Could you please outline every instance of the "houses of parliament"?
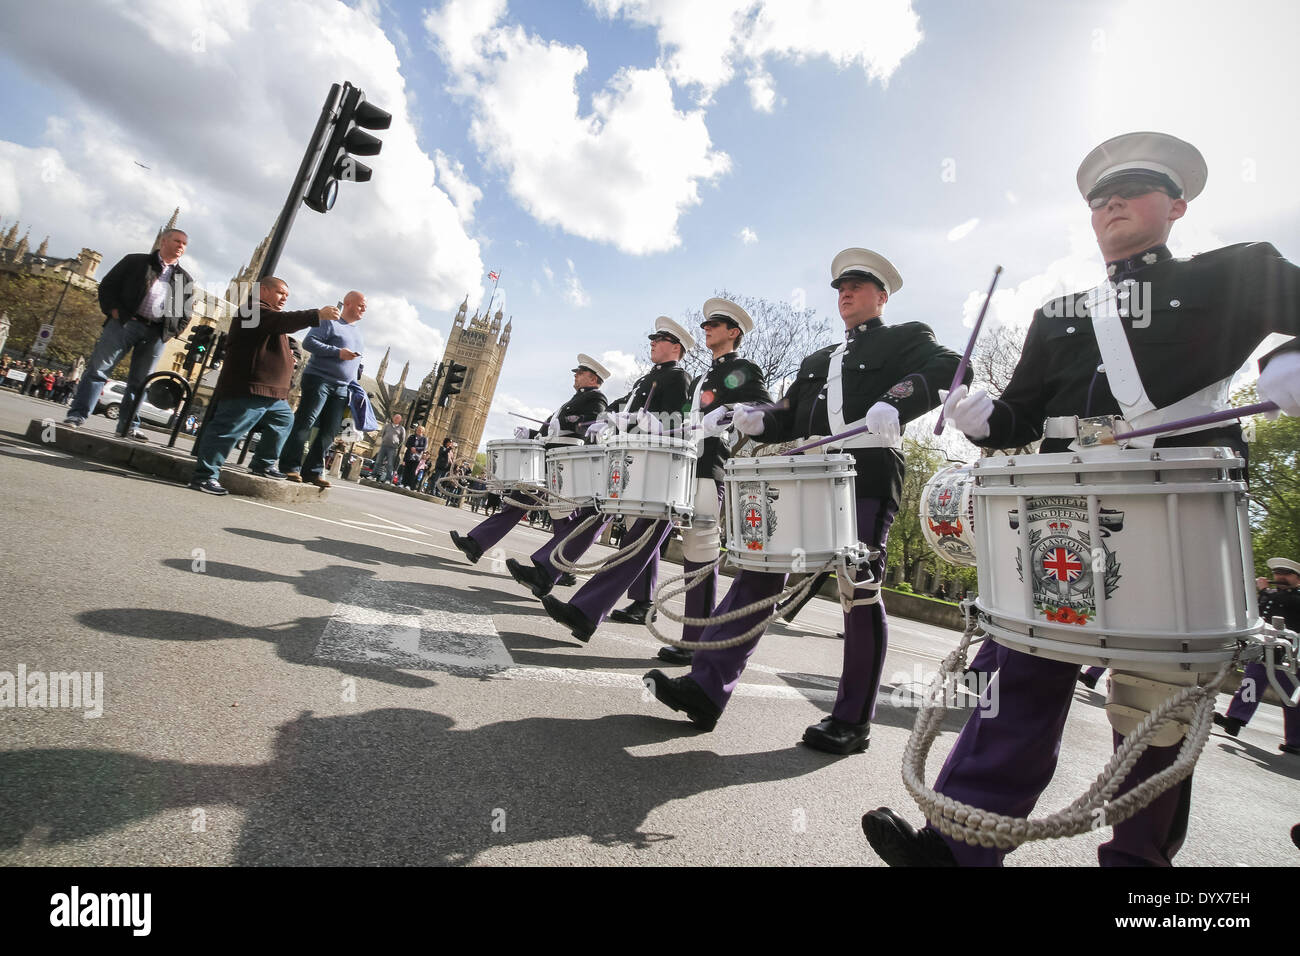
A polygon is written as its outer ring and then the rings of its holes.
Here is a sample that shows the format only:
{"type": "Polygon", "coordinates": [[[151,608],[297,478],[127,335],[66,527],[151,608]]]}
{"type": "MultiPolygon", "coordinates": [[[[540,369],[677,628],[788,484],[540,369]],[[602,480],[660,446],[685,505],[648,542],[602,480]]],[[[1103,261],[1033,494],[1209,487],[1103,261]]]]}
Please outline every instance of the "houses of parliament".
{"type": "MultiPolygon", "coordinates": [[[[386,352],[373,376],[363,373],[360,381],[370,398],[379,424],[400,413],[409,429],[423,424],[432,447],[449,436],[459,445],[462,455],[471,457],[481,443],[488,414],[511,337],[511,323],[498,308],[495,314],[468,314],[468,295],[456,312],[441,364],[430,371],[415,389],[407,386],[410,363],[405,365],[396,384],[385,383],[391,349],[386,352]],[[467,367],[461,393],[449,398],[446,408],[437,406],[440,367],[452,361],[467,367]],[[420,421],[411,421],[420,399],[427,399],[431,411],[420,421]]],[[[185,336],[168,341],[157,369],[184,373],[185,340],[197,324],[213,325],[219,332],[228,331],[243,290],[251,289],[261,269],[276,225],[256,247],[248,262],[235,273],[221,296],[204,289],[195,290],[193,318],[185,336]]],[[[33,254],[26,235],[19,239],[17,221],[0,234],[0,271],[65,278],[75,286],[93,294],[99,286],[94,274],[102,262],[102,254],[85,247],[75,258],[60,258],[48,255],[48,236],[33,254]]],[[[219,370],[208,370],[198,385],[200,402],[210,396],[219,370]]],[[[369,455],[377,446],[378,432],[355,445],[356,452],[369,455]]],[[[156,234],[153,248],[157,250],[163,231],[179,227],[179,208],[156,234]]],[[[291,404],[296,404],[300,367],[295,373],[291,404]]]]}

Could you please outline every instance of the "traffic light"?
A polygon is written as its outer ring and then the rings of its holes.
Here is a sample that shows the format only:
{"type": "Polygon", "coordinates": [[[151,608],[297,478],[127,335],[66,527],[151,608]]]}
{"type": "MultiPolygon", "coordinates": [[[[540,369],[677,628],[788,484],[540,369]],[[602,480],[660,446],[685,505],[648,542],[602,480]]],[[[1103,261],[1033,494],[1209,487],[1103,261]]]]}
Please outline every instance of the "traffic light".
{"type": "Polygon", "coordinates": [[[443,384],[439,399],[439,407],[447,407],[449,397],[460,394],[467,371],[467,366],[454,362],[449,362],[447,366],[443,384]]]}
{"type": "Polygon", "coordinates": [[[412,428],[426,420],[431,410],[431,398],[422,396],[417,398],[412,415],[410,424],[412,428]]]}
{"type": "Polygon", "coordinates": [[[187,342],[187,347],[183,367],[187,373],[191,371],[197,363],[202,370],[216,330],[214,326],[208,325],[198,325],[193,329],[187,342]]]}
{"type": "Polygon", "coordinates": [[[371,168],[355,160],[353,156],[372,156],[379,153],[382,145],[381,141],[363,130],[370,129],[381,130],[389,128],[392,119],[389,113],[366,101],[365,93],[345,83],[339,111],[304,201],[306,205],[320,213],[328,212],[334,204],[340,180],[360,182],[370,181],[372,174],[371,168]]]}
{"type": "Polygon", "coordinates": [[[212,349],[211,367],[215,368],[221,364],[224,360],[228,339],[228,333],[220,332],[217,337],[214,345],[212,349]]]}

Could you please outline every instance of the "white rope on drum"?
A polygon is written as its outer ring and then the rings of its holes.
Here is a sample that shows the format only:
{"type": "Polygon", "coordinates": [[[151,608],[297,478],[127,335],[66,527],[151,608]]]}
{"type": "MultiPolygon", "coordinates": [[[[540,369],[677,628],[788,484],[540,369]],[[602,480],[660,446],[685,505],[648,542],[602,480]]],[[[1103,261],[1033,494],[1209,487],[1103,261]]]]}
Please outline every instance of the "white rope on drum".
{"type": "Polygon", "coordinates": [[[904,751],[902,769],[903,783],[926,817],[940,832],[972,845],[1009,850],[1029,841],[1073,836],[1103,826],[1112,826],[1130,818],[1175,784],[1189,777],[1210,735],[1215,698],[1235,661],[1225,663],[1207,684],[1183,688],[1151,712],[1123,741],[1086,793],[1061,810],[1043,818],[1020,818],[994,813],[946,797],[925,785],[925,762],[947,711],[948,691],[966,665],[966,651],[979,628],[971,602],[961,602],[968,621],[960,645],[944,659],[939,673],[929,688],[904,751]],[[1180,719],[1190,706],[1189,728],[1173,764],[1129,790],[1121,797],[1113,797],[1166,721],[1180,719]]]}
{"type": "Polygon", "coordinates": [[[654,637],[663,643],[687,650],[722,650],[743,644],[761,634],[778,615],[775,606],[786,599],[797,600],[810,590],[821,572],[834,566],[836,562],[832,559],[809,575],[793,588],[726,613],[705,618],[696,618],[678,614],[667,607],[668,600],[689,590],[717,567],[721,557],[714,562],[695,571],[668,578],[656,588],[654,599],[655,607],[669,619],[687,626],[702,627],[728,623],[769,607],[774,610],[742,634],[724,641],[708,642],[676,640],[660,633],[649,618],[646,625],[654,637]],[[682,580],[687,582],[675,591],[669,589],[682,580]]]}
{"type": "Polygon", "coordinates": [[[551,557],[551,563],[562,571],[577,574],[593,573],[614,568],[630,560],[641,552],[653,536],[658,522],[651,522],[641,536],[629,544],[621,546],[612,558],[598,560],[586,565],[570,562],[563,555],[563,551],[570,541],[583,532],[590,528],[592,523],[600,520],[605,516],[599,513],[587,518],[571,531],[554,550],[551,557]]]}

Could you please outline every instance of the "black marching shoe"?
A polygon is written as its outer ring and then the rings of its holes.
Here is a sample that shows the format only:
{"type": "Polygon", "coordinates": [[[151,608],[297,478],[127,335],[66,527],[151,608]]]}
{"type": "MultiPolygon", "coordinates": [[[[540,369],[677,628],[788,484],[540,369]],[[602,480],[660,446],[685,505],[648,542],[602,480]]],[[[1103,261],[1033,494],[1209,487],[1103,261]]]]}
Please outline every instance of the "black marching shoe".
{"type": "Polygon", "coordinates": [[[540,598],[550,593],[552,586],[546,579],[542,572],[534,566],[527,566],[515,559],[511,558],[506,560],[507,569],[516,582],[529,588],[534,596],[540,598]]]}
{"type": "Polygon", "coordinates": [[[1294,755],[1300,755],[1300,746],[1284,743],[1278,745],[1278,750],[1282,752],[1294,755]]]}
{"type": "Polygon", "coordinates": [[[674,710],[683,712],[700,729],[711,732],[722,712],[700,686],[690,677],[670,678],[657,669],[644,674],[643,682],[658,700],[674,710]]]}
{"type": "Polygon", "coordinates": [[[221,486],[215,478],[211,478],[201,481],[192,481],[189,485],[189,489],[200,491],[211,495],[222,496],[229,494],[228,490],[221,486]]]}
{"type": "Polygon", "coordinates": [[[626,607],[611,612],[609,619],[614,622],[641,625],[645,625],[647,620],[654,621],[657,617],[657,613],[654,608],[653,602],[636,600],[626,607]]]}
{"type": "MultiPolygon", "coordinates": [[[[477,563],[482,555],[482,549],[472,538],[467,535],[463,537],[453,530],[450,535],[454,545],[473,563],[477,563]]],[[[289,480],[293,480],[291,475],[289,480]]]]}
{"type": "Polygon", "coordinates": [[[564,572],[556,579],[555,586],[564,587],[573,587],[577,585],[577,580],[574,574],[568,572],[564,572]]]}
{"type": "Polygon", "coordinates": [[[591,621],[578,609],[549,595],[541,596],[543,606],[552,619],[570,628],[572,635],[581,642],[586,643],[595,631],[598,625],[591,621]]]}
{"type": "Polygon", "coordinates": [[[679,665],[689,665],[693,658],[693,651],[670,645],[666,645],[658,650],[657,659],[670,664],[679,665]]]}
{"type": "Polygon", "coordinates": [[[1219,714],[1216,710],[1212,717],[1214,724],[1223,728],[1226,733],[1234,738],[1238,737],[1240,729],[1244,726],[1244,722],[1239,719],[1226,716],[1219,714]]]}
{"type": "Polygon", "coordinates": [[[806,729],[803,736],[803,743],[810,748],[833,754],[845,755],[864,751],[869,747],[870,721],[859,724],[853,724],[828,717],[819,723],[806,729]]]}
{"type": "Polygon", "coordinates": [[[882,807],[863,816],[862,829],[871,847],[886,864],[892,867],[954,867],[958,865],[950,848],[939,833],[928,829],[916,830],[890,809],[882,807]]]}
{"type": "Polygon", "coordinates": [[[1098,680],[1098,678],[1088,674],[1087,672],[1081,670],[1076,677],[1078,683],[1082,684],[1090,690],[1095,690],[1098,680]]]}

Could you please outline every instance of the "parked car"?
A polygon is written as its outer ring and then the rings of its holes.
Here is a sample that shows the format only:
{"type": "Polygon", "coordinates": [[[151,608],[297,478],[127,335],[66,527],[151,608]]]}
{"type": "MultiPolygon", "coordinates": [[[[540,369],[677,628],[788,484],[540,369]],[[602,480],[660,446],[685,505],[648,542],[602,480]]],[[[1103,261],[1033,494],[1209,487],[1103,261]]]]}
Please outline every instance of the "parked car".
{"type": "MultiPolygon", "coordinates": [[[[111,380],[105,384],[96,407],[96,413],[102,412],[110,420],[119,419],[123,398],[127,387],[125,381],[111,380]]],[[[165,426],[170,422],[173,411],[156,407],[142,397],[139,407],[138,413],[142,421],[157,425],[165,426]]]]}
{"type": "Polygon", "coordinates": [[[375,472],[376,458],[365,458],[362,462],[360,477],[365,478],[375,478],[375,472]]]}

